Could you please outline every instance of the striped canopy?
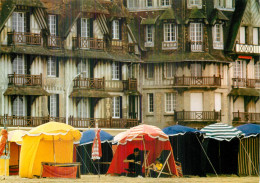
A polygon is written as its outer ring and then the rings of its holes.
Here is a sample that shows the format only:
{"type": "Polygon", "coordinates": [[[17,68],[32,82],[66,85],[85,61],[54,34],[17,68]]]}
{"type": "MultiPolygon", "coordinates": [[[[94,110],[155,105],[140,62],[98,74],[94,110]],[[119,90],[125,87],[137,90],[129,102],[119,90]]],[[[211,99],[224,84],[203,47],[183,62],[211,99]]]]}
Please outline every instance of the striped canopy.
{"type": "Polygon", "coordinates": [[[227,124],[221,123],[216,123],[205,127],[201,129],[201,132],[206,134],[205,137],[206,138],[211,138],[219,141],[223,141],[224,140],[229,141],[233,139],[234,138],[239,137],[243,135],[244,135],[241,131],[234,127],[227,124]]]}
{"type": "Polygon", "coordinates": [[[122,133],[118,134],[120,137],[119,139],[116,135],[115,138],[117,140],[119,144],[126,144],[128,140],[129,141],[141,139],[145,139],[149,138],[149,137],[153,139],[158,138],[158,140],[162,141],[166,141],[169,140],[169,137],[159,128],[155,126],[143,124],[132,128],[122,133]]]}

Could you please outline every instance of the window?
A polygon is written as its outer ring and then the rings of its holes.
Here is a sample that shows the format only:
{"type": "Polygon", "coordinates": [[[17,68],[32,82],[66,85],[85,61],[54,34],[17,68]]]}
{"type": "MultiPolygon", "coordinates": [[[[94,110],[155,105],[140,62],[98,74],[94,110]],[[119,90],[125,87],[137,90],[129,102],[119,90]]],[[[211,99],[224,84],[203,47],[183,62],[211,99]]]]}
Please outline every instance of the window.
{"type": "Polygon", "coordinates": [[[51,36],[56,36],[56,15],[50,15],[48,16],[49,26],[51,36]]]}
{"type": "Polygon", "coordinates": [[[12,30],[16,32],[25,32],[26,28],[26,17],[24,12],[14,12],[12,16],[12,30]]]}
{"type": "Polygon", "coordinates": [[[223,29],[222,24],[215,24],[215,26],[213,28],[213,36],[214,40],[213,41],[213,45],[214,49],[223,49],[223,29]]]}
{"type": "Polygon", "coordinates": [[[199,63],[192,63],[191,66],[191,75],[195,77],[201,77],[202,75],[202,65],[199,63]]]}
{"type": "Polygon", "coordinates": [[[176,36],[177,32],[176,29],[176,25],[172,23],[168,23],[164,24],[164,41],[167,42],[176,42],[177,40],[177,34],[176,36]]]}
{"type": "Polygon", "coordinates": [[[138,8],[139,4],[139,0],[128,0],[128,8],[138,8]]]}
{"type": "Polygon", "coordinates": [[[119,20],[113,20],[112,23],[112,39],[119,39],[119,20]]]}
{"type": "Polygon", "coordinates": [[[49,57],[47,63],[47,76],[56,77],[57,77],[57,69],[58,65],[57,62],[58,62],[56,58],[52,57],[49,57]]]}
{"type": "Polygon", "coordinates": [[[246,42],[246,28],[244,27],[240,27],[240,44],[245,44],[246,42]]]}
{"type": "Polygon", "coordinates": [[[202,51],[203,39],[203,30],[202,23],[190,23],[190,33],[191,47],[191,51],[202,51]]]}
{"type": "Polygon", "coordinates": [[[87,98],[83,98],[82,100],[81,98],[77,105],[77,110],[78,114],[77,112],[77,117],[82,118],[88,118],[89,116],[89,112],[88,108],[89,104],[89,100],[87,98]]]}
{"type": "Polygon", "coordinates": [[[170,6],[170,0],[161,0],[161,6],[170,6]]]}
{"type": "Polygon", "coordinates": [[[149,42],[153,42],[153,25],[146,25],[146,41],[149,42]]]}
{"type": "Polygon", "coordinates": [[[113,97],[112,100],[112,117],[115,118],[120,118],[120,97],[113,97]]]}
{"type": "Polygon", "coordinates": [[[153,0],[146,0],[146,7],[152,7],[153,5],[153,0]]]}
{"type": "Polygon", "coordinates": [[[153,111],[154,113],[154,100],[153,93],[149,93],[148,96],[148,112],[152,113],[153,111]]]}
{"type": "Polygon", "coordinates": [[[233,8],[233,0],[215,0],[215,6],[216,8],[231,9],[233,8]]]}
{"type": "Polygon", "coordinates": [[[188,8],[194,8],[192,7],[202,8],[202,1],[200,0],[188,0],[189,4],[188,2],[188,8]]]}
{"type": "Polygon", "coordinates": [[[86,38],[90,37],[90,23],[89,19],[85,18],[81,18],[81,37],[85,37],[86,38]]]}
{"type": "Polygon", "coordinates": [[[165,112],[174,112],[174,111],[176,107],[176,94],[174,93],[166,93],[165,102],[166,106],[165,108],[165,112]]]}
{"type": "Polygon", "coordinates": [[[253,28],[253,43],[254,45],[258,45],[259,43],[259,28],[253,28]]]}
{"type": "Polygon", "coordinates": [[[81,75],[81,77],[83,77],[87,78],[88,76],[87,61],[82,59],[78,62],[77,69],[77,73],[81,75]]]}
{"type": "Polygon", "coordinates": [[[258,61],[255,65],[255,79],[260,79],[260,61],[258,61]]]}
{"type": "Polygon", "coordinates": [[[59,95],[57,94],[52,94],[54,95],[50,95],[48,99],[49,101],[49,113],[51,117],[58,117],[59,115],[59,108],[58,110],[59,102],[59,95]]]}
{"type": "Polygon", "coordinates": [[[135,78],[135,68],[133,64],[130,64],[128,67],[128,78],[135,78]]]}
{"type": "Polygon", "coordinates": [[[154,76],[154,64],[147,64],[147,77],[148,79],[152,79],[154,76]]]}
{"type": "Polygon", "coordinates": [[[26,101],[26,97],[24,96],[18,96],[14,99],[12,109],[12,115],[17,116],[25,116],[25,111],[26,101]]]}
{"type": "Polygon", "coordinates": [[[13,73],[20,74],[27,74],[27,65],[23,55],[17,55],[14,60],[12,65],[13,67],[13,73]]]}
{"type": "Polygon", "coordinates": [[[120,73],[118,72],[120,72],[119,68],[120,66],[119,62],[112,62],[112,80],[119,80],[120,78],[119,77],[120,73]]]}
{"type": "Polygon", "coordinates": [[[221,76],[220,75],[220,65],[216,63],[213,65],[214,69],[214,75],[217,77],[221,76]]]}
{"type": "Polygon", "coordinates": [[[235,78],[243,78],[243,62],[241,60],[237,60],[238,61],[235,61],[234,66],[234,70],[233,73],[234,71],[233,76],[235,78]]]}
{"type": "Polygon", "coordinates": [[[173,78],[174,77],[176,72],[175,65],[174,63],[167,63],[165,64],[166,74],[166,78],[173,78]]]}

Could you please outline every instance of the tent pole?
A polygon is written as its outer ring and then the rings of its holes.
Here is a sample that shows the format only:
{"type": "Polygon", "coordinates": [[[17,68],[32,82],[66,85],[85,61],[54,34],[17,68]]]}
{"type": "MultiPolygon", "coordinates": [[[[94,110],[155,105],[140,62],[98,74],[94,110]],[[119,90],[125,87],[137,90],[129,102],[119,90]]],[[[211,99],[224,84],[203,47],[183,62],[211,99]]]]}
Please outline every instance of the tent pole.
{"type": "Polygon", "coordinates": [[[83,147],[87,154],[90,160],[94,167],[97,172],[98,172],[98,171],[93,161],[88,153],[88,152],[83,144],[83,147]]]}
{"type": "Polygon", "coordinates": [[[208,160],[216,175],[218,178],[218,175],[215,169],[208,156],[207,155],[207,154],[201,143],[198,138],[196,134],[196,137],[204,153],[208,160]]]}
{"type": "Polygon", "coordinates": [[[219,144],[219,166],[220,174],[222,172],[221,169],[221,158],[220,145],[220,140],[218,144],[219,144]]]}
{"type": "MultiPolygon", "coordinates": [[[[146,176],[146,166],[147,168],[146,162],[147,164],[146,160],[147,156],[146,158],[146,151],[145,144],[144,137],[143,135],[143,140],[144,148],[144,152],[145,154],[144,159],[145,163],[144,161],[145,165],[145,178],[146,176]]],[[[141,167],[142,169],[142,164],[141,167]]]]}
{"type": "Polygon", "coordinates": [[[54,160],[55,164],[56,163],[55,152],[54,137],[54,134],[53,136],[53,148],[54,160]]]}
{"type": "Polygon", "coordinates": [[[89,174],[90,172],[88,168],[80,154],[77,149],[76,147],[76,152],[77,152],[79,156],[82,161],[82,162],[85,166],[89,174]]]}

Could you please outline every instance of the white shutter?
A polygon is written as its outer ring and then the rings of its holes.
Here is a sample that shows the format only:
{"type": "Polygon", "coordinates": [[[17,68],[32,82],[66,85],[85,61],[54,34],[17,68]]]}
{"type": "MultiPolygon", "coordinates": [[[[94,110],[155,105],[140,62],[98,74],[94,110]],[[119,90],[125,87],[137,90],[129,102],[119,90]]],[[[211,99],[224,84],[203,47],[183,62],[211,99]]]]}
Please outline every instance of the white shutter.
{"type": "Polygon", "coordinates": [[[253,43],[254,45],[258,45],[258,39],[259,41],[258,32],[258,28],[253,28],[253,43]]]}
{"type": "Polygon", "coordinates": [[[220,111],[221,109],[221,93],[215,93],[215,109],[216,111],[220,111]]]}
{"type": "Polygon", "coordinates": [[[203,97],[202,93],[191,93],[190,96],[190,110],[193,111],[203,111],[203,100],[202,96],[203,97]]]}
{"type": "Polygon", "coordinates": [[[240,27],[240,44],[245,44],[245,27],[240,27]]]}

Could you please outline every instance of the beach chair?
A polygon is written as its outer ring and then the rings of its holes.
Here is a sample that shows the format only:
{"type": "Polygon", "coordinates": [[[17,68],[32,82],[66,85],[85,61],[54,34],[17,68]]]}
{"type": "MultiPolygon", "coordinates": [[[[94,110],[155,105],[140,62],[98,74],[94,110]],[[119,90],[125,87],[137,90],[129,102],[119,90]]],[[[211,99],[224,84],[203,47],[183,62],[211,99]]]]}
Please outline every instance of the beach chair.
{"type": "Polygon", "coordinates": [[[157,178],[161,176],[161,174],[168,175],[168,176],[172,176],[172,175],[169,163],[169,159],[171,155],[172,152],[169,150],[162,150],[162,152],[161,152],[159,157],[158,158],[163,165],[161,170],[160,171],[151,169],[150,167],[148,172],[152,171],[156,173],[157,177],[157,178]],[[167,169],[166,167],[167,164],[167,169]]]}

